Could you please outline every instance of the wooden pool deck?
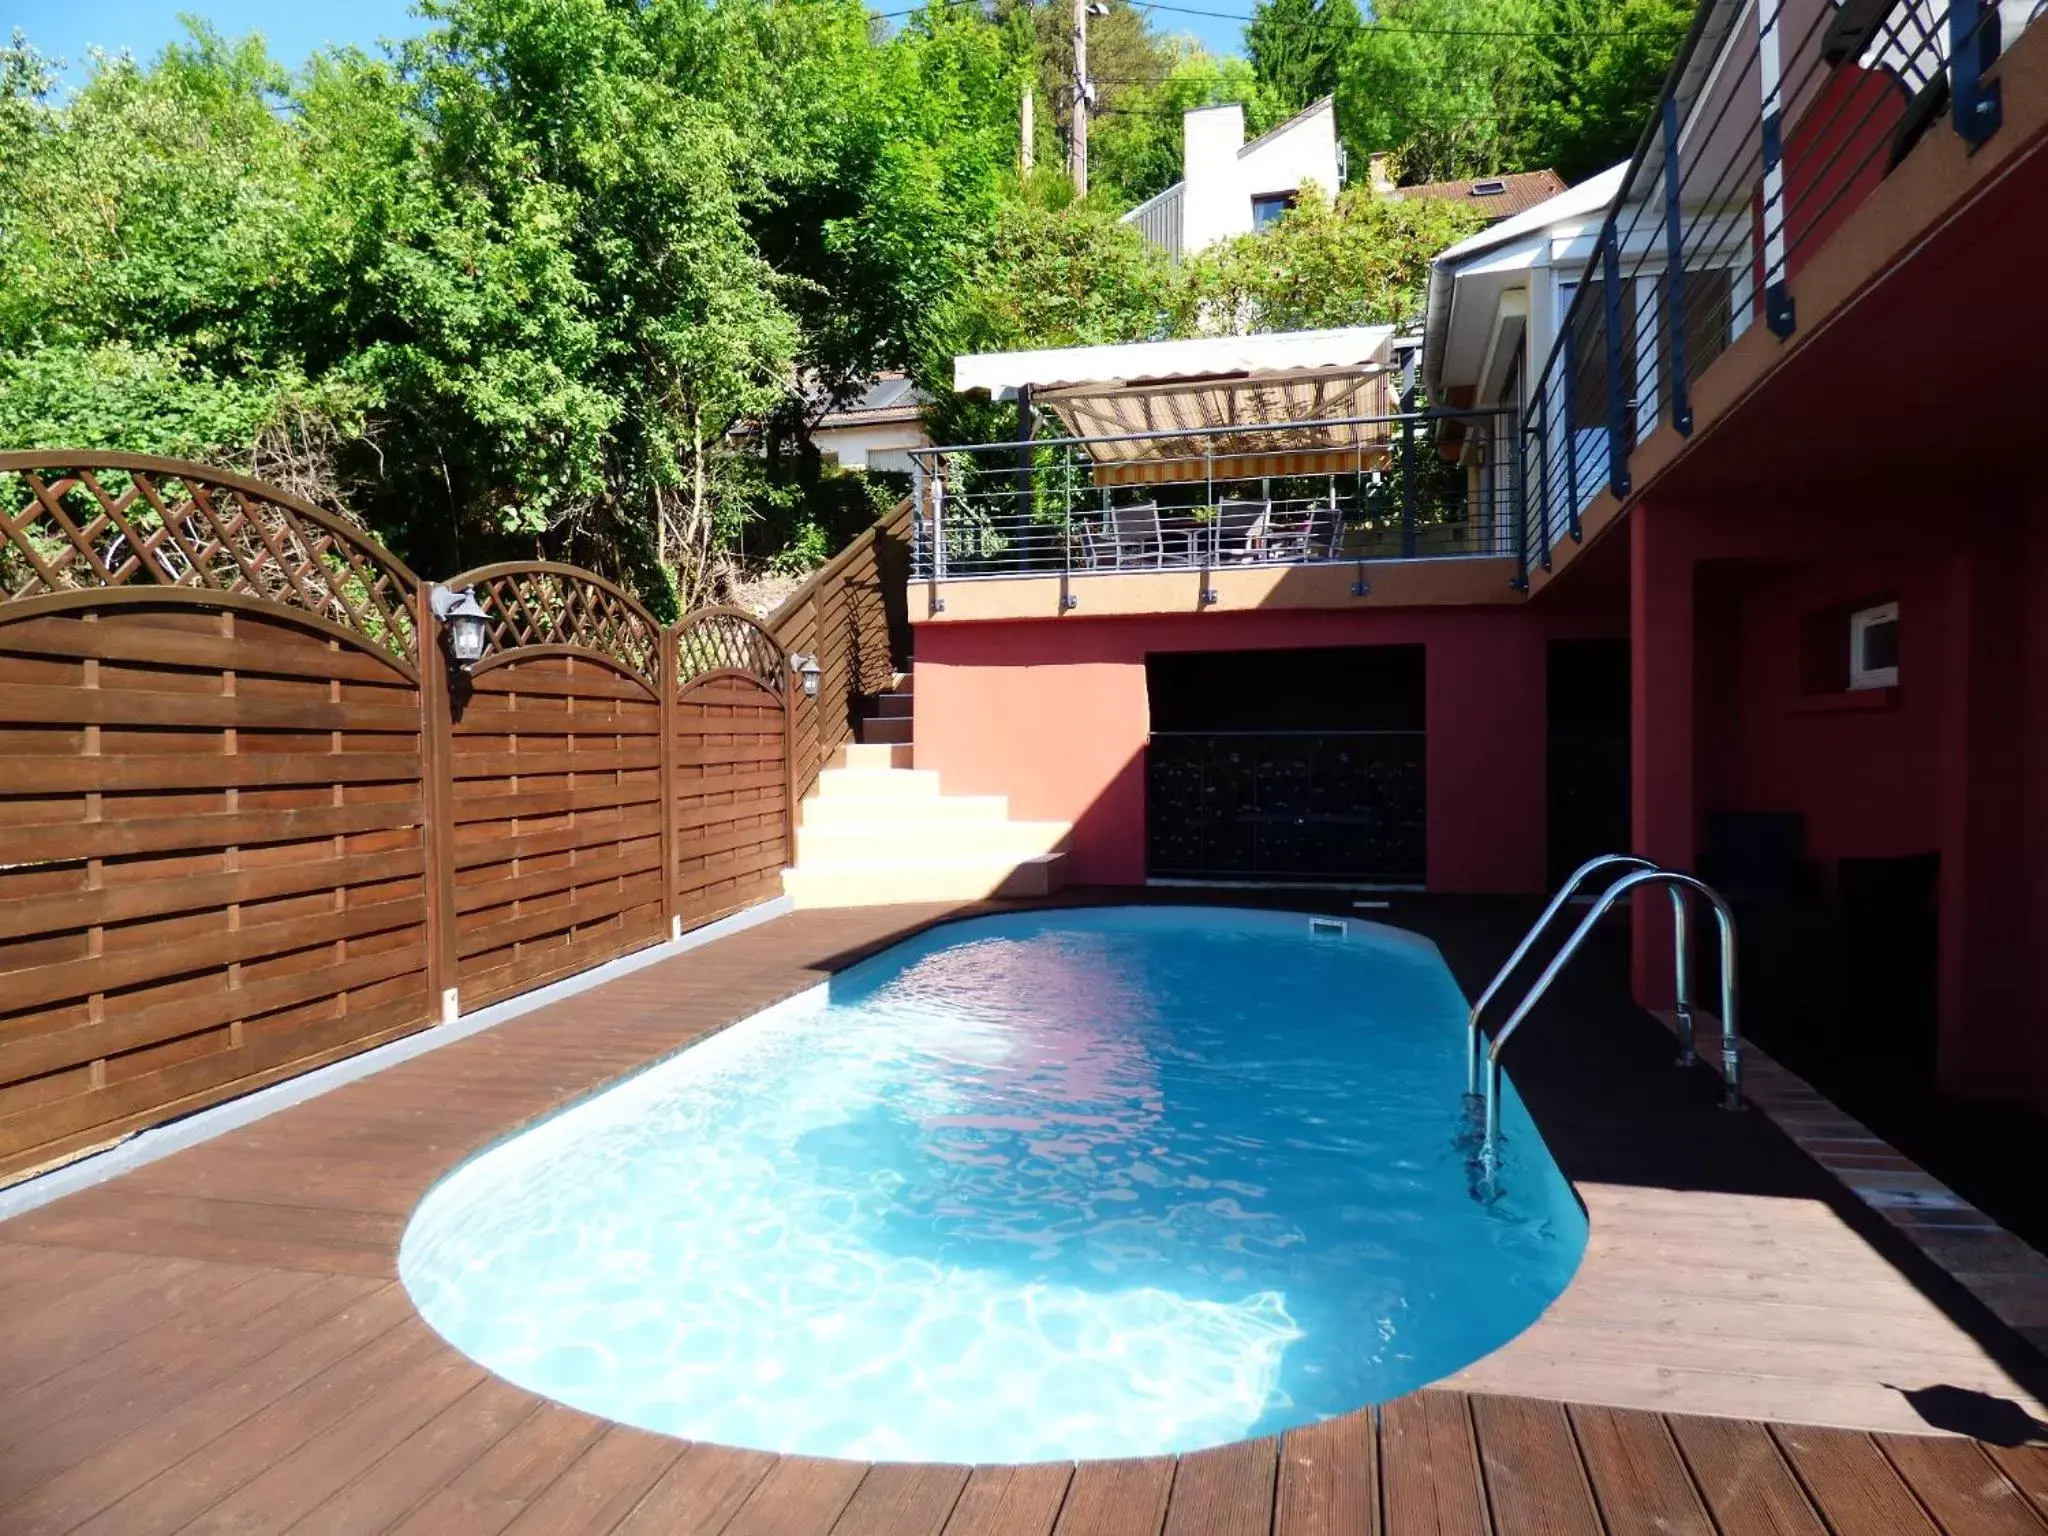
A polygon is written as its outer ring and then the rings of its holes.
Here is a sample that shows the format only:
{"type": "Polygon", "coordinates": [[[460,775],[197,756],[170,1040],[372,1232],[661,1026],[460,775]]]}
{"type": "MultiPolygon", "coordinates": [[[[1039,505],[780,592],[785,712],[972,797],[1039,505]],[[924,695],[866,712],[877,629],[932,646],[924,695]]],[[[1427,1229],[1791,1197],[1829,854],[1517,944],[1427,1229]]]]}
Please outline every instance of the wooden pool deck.
{"type": "MultiPolygon", "coordinates": [[[[396,1246],[411,1208],[449,1167],[515,1128],[826,975],[946,908],[798,913],[634,972],[0,1225],[0,1534],[202,1532],[686,1532],[696,1536],[1060,1536],[1460,1532],[2048,1533],[2048,1450],[2040,1449],[2039,1356],[1886,1232],[1761,1117],[1715,1111],[1708,1084],[1669,1071],[1667,1040],[1589,979],[1515,1074],[1539,1124],[1587,1202],[1595,1236],[1578,1280],[1535,1328],[1442,1388],[1272,1439],[1176,1458],[1008,1469],[842,1463],[694,1445],[602,1422],[499,1380],[449,1347],[416,1315],[395,1275],[396,1246]]],[[[1505,948],[1499,917],[1419,906],[1414,916],[1465,978],[1505,948]]]]}

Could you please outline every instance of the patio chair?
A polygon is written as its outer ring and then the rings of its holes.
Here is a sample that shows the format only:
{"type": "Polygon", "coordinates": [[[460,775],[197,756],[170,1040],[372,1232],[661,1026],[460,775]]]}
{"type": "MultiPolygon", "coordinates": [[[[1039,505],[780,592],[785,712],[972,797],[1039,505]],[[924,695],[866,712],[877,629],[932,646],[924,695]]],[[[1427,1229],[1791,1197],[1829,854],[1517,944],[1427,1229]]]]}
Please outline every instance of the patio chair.
{"type": "Polygon", "coordinates": [[[1302,562],[1333,557],[1341,531],[1341,522],[1333,505],[1314,505],[1289,514],[1283,519],[1275,516],[1268,544],[1269,558],[1287,562],[1302,562]]]}
{"type": "Polygon", "coordinates": [[[1165,543],[1157,502],[1144,502],[1109,508],[1113,564],[1120,568],[1129,565],[1164,564],[1165,543]]]}
{"type": "Polygon", "coordinates": [[[1260,559],[1267,536],[1269,516],[1269,504],[1260,501],[1227,500],[1218,504],[1214,533],[1216,557],[1219,563],[1243,563],[1260,559]]]}

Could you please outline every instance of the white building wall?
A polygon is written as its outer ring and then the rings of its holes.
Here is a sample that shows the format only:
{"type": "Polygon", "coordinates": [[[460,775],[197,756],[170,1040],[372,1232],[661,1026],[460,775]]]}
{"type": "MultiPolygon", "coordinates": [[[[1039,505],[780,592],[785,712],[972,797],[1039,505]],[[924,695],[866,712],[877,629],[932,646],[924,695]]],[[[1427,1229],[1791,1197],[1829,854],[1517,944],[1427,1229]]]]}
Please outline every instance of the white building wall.
{"type": "Polygon", "coordinates": [[[1243,150],[1237,162],[1246,200],[1246,228],[1250,227],[1250,199],[1263,194],[1293,192],[1314,181],[1328,198],[1338,192],[1339,158],[1333,104],[1326,100],[1243,150]]]}
{"type": "Polygon", "coordinates": [[[1180,201],[1182,223],[1180,248],[1188,254],[1250,229],[1249,194],[1239,176],[1239,153],[1244,141],[1243,109],[1239,104],[1190,110],[1184,114],[1184,191],[1180,201]]]}

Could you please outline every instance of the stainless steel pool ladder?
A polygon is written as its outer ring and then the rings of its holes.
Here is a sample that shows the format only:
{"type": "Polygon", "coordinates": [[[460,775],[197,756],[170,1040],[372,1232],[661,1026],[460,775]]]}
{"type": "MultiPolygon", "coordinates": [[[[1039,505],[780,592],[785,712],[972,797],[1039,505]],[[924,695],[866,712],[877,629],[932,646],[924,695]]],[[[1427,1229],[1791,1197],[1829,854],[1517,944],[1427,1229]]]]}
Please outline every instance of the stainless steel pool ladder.
{"type": "Polygon", "coordinates": [[[1490,1172],[1498,1163],[1500,1059],[1504,1047],[1608,910],[1623,897],[1640,888],[1666,885],[1673,903],[1676,1025],[1681,1047],[1678,1065],[1688,1068],[1695,1063],[1689,936],[1690,894],[1697,892],[1713,906],[1719,928],[1721,985],[1721,1049],[1725,1107],[1735,1109],[1741,1102],[1740,1042],[1736,972],[1736,931],[1732,911],[1718,893],[1695,877],[1632,855],[1614,854],[1597,857],[1579,867],[1555,895],[1468,1014],[1467,1102],[1482,1097],[1481,1017],[1487,1007],[1588,877],[1603,869],[1630,869],[1604,890],[1496,1034],[1484,1054],[1482,1166],[1490,1172]]]}

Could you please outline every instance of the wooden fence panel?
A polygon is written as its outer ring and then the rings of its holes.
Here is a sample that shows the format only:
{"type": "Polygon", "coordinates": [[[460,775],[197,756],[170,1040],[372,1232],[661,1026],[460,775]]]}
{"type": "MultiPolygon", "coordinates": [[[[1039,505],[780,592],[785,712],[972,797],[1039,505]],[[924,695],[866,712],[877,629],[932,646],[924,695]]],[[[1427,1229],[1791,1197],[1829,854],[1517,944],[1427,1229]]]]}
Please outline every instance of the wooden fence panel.
{"type": "Polygon", "coordinates": [[[0,511],[0,1179],[67,1158],[129,1132],[422,1027],[433,1018],[428,972],[421,705],[409,611],[410,573],[351,530],[260,486],[162,461],[128,458],[80,471],[27,454],[0,456],[12,511],[0,511]]]}
{"type": "Polygon", "coordinates": [[[709,610],[687,616],[672,640],[677,688],[672,709],[672,815],[676,863],[674,908],[686,930],[781,894],[781,870],[790,862],[793,836],[789,723],[792,689],[787,655],[759,622],[736,610],[709,610]]]}
{"type": "Polygon", "coordinates": [[[454,949],[461,1006],[466,1012],[667,939],[659,629],[637,604],[601,579],[567,567],[533,564],[490,567],[455,578],[450,585],[472,587],[493,621],[491,651],[453,701],[449,762],[454,949]]]}
{"type": "Polygon", "coordinates": [[[792,717],[793,794],[800,803],[840,745],[855,740],[860,722],[895,673],[909,669],[911,648],[906,591],[911,504],[907,499],[802,585],[766,622],[771,635],[787,653],[815,655],[822,671],[817,699],[799,699],[792,717]]]}

